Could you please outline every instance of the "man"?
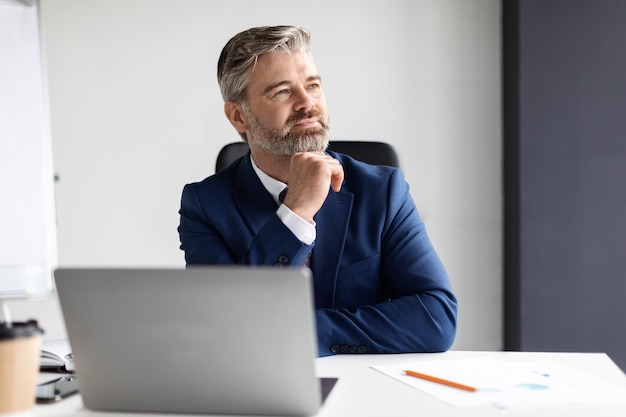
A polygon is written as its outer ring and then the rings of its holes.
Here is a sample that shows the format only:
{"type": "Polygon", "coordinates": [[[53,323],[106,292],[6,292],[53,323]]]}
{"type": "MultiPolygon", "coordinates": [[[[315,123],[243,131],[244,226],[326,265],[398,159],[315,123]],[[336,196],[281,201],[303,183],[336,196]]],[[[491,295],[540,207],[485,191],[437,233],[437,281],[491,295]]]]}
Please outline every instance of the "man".
{"type": "Polygon", "coordinates": [[[226,117],[250,147],[250,153],[204,181],[184,186],[179,233],[187,264],[227,264],[300,266],[308,265],[313,272],[319,356],[337,353],[387,353],[444,351],[450,347],[455,337],[457,305],[445,269],[433,248],[409,192],[409,187],[399,169],[365,164],[345,155],[328,151],[328,111],[320,77],[309,49],[310,35],[306,29],[289,26],[253,28],[236,35],[224,46],[218,64],[218,80],[223,97],[226,117]],[[279,197],[287,190],[284,200],[279,197]]]}

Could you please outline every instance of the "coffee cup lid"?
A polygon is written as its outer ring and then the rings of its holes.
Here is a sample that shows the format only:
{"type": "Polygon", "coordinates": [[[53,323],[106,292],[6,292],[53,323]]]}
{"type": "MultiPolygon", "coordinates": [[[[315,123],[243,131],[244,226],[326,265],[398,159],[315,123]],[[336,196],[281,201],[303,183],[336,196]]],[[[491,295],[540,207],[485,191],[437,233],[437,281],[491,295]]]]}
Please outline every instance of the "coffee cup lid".
{"type": "Polygon", "coordinates": [[[8,324],[4,322],[0,323],[0,340],[9,339],[28,337],[43,333],[43,330],[38,326],[38,322],[35,320],[30,320],[25,322],[12,322],[8,324]]]}

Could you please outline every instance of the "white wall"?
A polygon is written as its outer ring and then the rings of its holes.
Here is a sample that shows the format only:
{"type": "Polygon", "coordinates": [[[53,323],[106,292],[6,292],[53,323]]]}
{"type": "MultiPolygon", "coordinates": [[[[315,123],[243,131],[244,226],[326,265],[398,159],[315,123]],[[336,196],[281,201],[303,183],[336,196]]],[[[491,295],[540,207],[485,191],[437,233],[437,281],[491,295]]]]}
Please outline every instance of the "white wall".
{"type": "Polygon", "coordinates": [[[388,0],[379,2],[322,0],[309,4],[290,1],[114,0],[42,0],[42,7],[49,73],[54,161],[60,180],[57,186],[59,265],[152,266],[183,266],[177,231],[180,193],[184,184],[212,174],[216,155],[223,144],[240,139],[225,118],[215,76],[217,58],[224,43],[238,31],[257,25],[296,24],[309,28],[314,36],[312,48],[323,78],[331,112],[332,139],[384,140],[393,144],[402,155],[403,168],[433,241],[447,267],[460,302],[458,337],[454,349],[500,349],[502,345],[502,187],[500,75],[500,2],[496,0],[388,0]]]}

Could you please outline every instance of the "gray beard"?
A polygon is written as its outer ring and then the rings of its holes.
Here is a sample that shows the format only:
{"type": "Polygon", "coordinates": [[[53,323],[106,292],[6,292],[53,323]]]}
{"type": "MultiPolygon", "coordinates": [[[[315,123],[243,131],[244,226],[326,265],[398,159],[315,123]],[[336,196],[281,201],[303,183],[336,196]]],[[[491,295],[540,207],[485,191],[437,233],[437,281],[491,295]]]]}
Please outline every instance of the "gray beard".
{"type": "Polygon", "coordinates": [[[246,106],[242,106],[243,112],[248,121],[250,136],[249,140],[257,147],[269,153],[281,155],[292,155],[296,153],[303,152],[323,151],[327,149],[329,140],[328,137],[329,125],[326,121],[320,120],[321,127],[310,128],[299,134],[294,134],[290,132],[291,124],[288,123],[288,127],[282,130],[270,128],[262,124],[249,110],[246,106]]]}

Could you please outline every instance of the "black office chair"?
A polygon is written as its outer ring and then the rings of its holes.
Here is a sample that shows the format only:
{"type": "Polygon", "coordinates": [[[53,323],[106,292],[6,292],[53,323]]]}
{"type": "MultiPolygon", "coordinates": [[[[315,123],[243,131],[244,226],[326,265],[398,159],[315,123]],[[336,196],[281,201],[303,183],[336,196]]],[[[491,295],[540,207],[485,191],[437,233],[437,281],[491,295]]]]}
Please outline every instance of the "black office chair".
{"type": "MultiPolygon", "coordinates": [[[[349,155],[360,161],[375,165],[386,165],[396,167],[400,167],[399,158],[395,150],[390,144],[381,142],[357,141],[330,141],[328,150],[349,155]]],[[[215,172],[219,172],[233,161],[246,154],[249,148],[246,142],[235,142],[225,145],[219,152],[216,163],[215,172]]]]}

